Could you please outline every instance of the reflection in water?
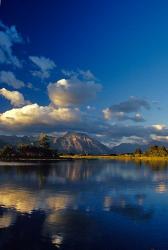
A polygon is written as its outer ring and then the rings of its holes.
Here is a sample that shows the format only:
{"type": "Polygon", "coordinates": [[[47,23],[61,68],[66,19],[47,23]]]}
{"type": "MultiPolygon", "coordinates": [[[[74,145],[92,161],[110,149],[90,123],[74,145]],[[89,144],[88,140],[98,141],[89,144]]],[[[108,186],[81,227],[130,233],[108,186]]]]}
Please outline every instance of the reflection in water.
{"type": "Polygon", "coordinates": [[[140,160],[142,159],[136,159],[135,157],[134,161],[136,165],[140,166],[144,164],[145,162],[145,165],[150,167],[154,170],[156,170],[160,171],[162,167],[163,168],[164,168],[168,167],[168,161],[166,160],[162,160],[162,159],[160,160],[156,159],[158,160],[152,159],[154,160],[150,159],[146,159],[140,160]]]}
{"type": "Polygon", "coordinates": [[[10,211],[7,211],[3,213],[0,217],[0,229],[6,228],[12,225],[15,221],[16,214],[14,214],[14,213],[10,211]]]}
{"type": "Polygon", "coordinates": [[[52,242],[58,249],[61,245],[63,240],[63,237],[59,235],[53,235],[52,238],[52,242]]]}
{"type": "Polygon", "coordinates": [[[67,195],[60,195],[56,196],[55,197],[53,196],[48,198],[46,204],[47,202],[48,207],[53,211],[58,211],[56,210],[64,209],[70,207],[72,207],[74,202],[76,202],[72,199],[74,198],[70,195],[69,196],[67,195]]]}
{"type": "Polygon", "coordinates": [[[137,204],[139,205],[143,205],[145,199],[145,195],[143,194],[137,194],[136,196],[137,204]]]}
{"type": "Polygon", "coordinates": [[[110,211],[121,214],[135,220],[146,220],[151,219],[153,212],[151,209],[144,209],[142,205],[144,200],[142,198],[138,199],[138,204],[135,203],[137,202],[133,202],[131,203],[125,196],[125,198],[123,197],[119,199],[115,200],[112,197],[106,196],[104,200],[104,210],[106,211],[110,211]]]}
{"type": "Polygon", "coordinates": [[[130,162],[122,162],[103,160],[84,161],[77,160],[75,161],[62,161],[54,163],[19,166],[16,164],[13,166],[0,166],[0,249],[12,249],[12,245],[17,249],[24,249],[24,245],[28,244],[27,249],[86,249],[125,249],[122,244],[127,244],[127,249],[147,249],[146,245],[142,245],[143,234],[136,234],[136,230],[141,230],[141,226],[145,227],[149,239],[148,246],[153,247],[153,244],[157,247],[168,246],[167,240],[164,236],[166,231],[165,224],[168,220],[167,216],[168,212],[167,186],[168,182],[168,171],[166,167],[157,170],[150,168],[142,163],[140,166],[130,162]],[[159,221],[161,226],[158,231],[157,226],[151,227],[159,221]],[[21,238],[14,238],[18,232],[22,232],[21,238]],[[124,239],[126,231],[128,238],[124,239]],[[154,235],[159,234],[158,240],[154,235]],[[162,246],[159,241],[162,237],[162,246]],[[140,242],[137,247],[136,241],[140,242]],[[129,241],[129,235],[132,237],[129,241]]]}
{"type": "Polygon", "coordinates": [[[35,195],[32,194],[25,190],[20,190],[14,189],[11,187],[7,187],[9,188],[1,188],[0,191],[0,205],[5,207],[8,208],[13,208],[22,213],[29,213],[36,208],[36,199],[35,195]]]}
{"type": "Polygon", "coordinates": [[[156,192],[161,193],[163,193],[167,191],[167,187],[166,187],[165,183],[159,183],[156,187],[156,192]]]}

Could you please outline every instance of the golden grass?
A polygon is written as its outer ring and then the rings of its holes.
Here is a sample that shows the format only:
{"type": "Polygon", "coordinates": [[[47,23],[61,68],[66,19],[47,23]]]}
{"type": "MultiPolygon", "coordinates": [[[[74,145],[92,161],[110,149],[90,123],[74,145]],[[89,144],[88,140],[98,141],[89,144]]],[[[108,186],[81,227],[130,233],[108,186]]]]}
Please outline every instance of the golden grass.
{"type": "Polygon", "coordinates": [[[123,160],[147,160],[158,161],[162,160],[164,161],[168,161],[168,157],[151,156],[141,156],[125,155],[115,155],[117,156],[109,155],[61,155],[60,158],[64,158],[68,159],[66,158],[73,159],[106,159],[123,160]]]}

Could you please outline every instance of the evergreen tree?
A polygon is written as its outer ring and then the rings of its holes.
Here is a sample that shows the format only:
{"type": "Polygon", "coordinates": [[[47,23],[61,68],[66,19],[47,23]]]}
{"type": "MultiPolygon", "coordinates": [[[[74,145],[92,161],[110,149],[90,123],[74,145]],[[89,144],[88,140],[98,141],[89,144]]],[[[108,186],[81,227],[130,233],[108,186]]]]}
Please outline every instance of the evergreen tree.
{"type": "Polygon", "coordinates": [[[141,155],[142,154],[142,150],[139,148],[137,148],[134,153],[136,155],[141,155]]]}

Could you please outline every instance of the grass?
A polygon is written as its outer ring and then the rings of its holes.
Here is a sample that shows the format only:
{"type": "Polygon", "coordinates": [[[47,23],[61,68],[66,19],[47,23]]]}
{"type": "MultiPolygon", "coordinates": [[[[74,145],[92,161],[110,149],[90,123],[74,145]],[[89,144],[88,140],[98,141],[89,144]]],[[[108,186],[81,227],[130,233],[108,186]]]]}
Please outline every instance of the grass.
{"type": "Polygon", "coordinates": [[[137,156],[129,155],[125,154],[127,155],[61,155],[60,158],[73,159],[106,159],[123,160],[152,160],[159,161],[157,160],[161,161],[160,160],[168,161],[168,157],[151,156],[137,156]]]}

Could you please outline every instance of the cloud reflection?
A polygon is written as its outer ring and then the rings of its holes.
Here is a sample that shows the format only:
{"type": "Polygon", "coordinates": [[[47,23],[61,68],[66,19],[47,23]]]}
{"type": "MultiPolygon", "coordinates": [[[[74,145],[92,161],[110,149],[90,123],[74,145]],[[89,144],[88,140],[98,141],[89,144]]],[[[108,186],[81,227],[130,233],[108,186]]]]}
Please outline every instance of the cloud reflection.
{"type": "Polygon", "coordinates": [[[8,212],[4,212],[2,216],[0,216],[0,229],[7,228],[11,226],[13,224],[14,224],[16,218],[16,214],[12,213],[14,212],[6,211],[8,212]]]}
{"type": "Polygon", "coordinates": [[[3,208],[3,214],[0,213],[0,228],[13,230],[13,227],[17,226],[23,218],[23,223],[32,223],[37,218],[40,224],[38,229],[40,237],[48,238],[50,247],[60,248],[64,245],[67,239],[67,235],[71,234],[75,237],[79,231],[87,237],[89,234],[89,228],[96,230],[96,221],[98,217],[109,220],[117,216],[122,221],[126,220],[140,222],[146,222],[152,220],[156,208],[150,204],[150,195],[153,194],[166,192],[167,188],[168,171],[165,169],[156,171],[144,165],[138,166],[132,163],[127,163],[108,161],[63,161],[55,164],[48,165],[24,166],[0,167],[0,207],[3,208]]]}

